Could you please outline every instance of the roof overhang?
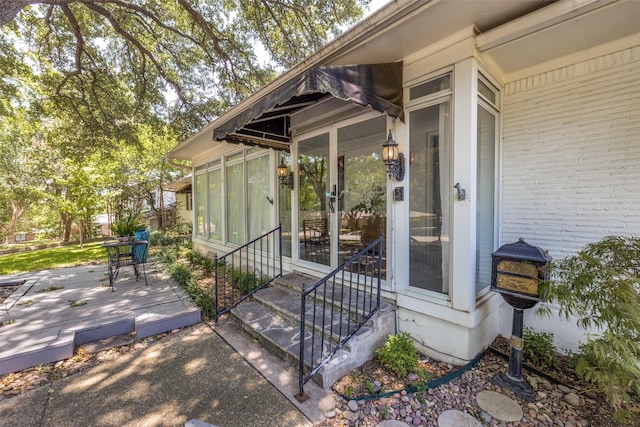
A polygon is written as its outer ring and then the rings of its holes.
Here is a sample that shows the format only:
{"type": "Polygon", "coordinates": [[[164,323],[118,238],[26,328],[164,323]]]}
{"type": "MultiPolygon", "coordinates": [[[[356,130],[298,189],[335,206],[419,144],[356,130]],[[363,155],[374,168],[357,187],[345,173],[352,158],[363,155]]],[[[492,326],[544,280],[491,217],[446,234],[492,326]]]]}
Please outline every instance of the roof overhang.
{"type": "Polygon", "coordinates": [[[506,75],[529,74],[533,68],[543,66],[555,60],[592,49],[596,47],[626,38],[640,33],[640,5],[637,0],[574,0],[557,2],[477,36],[476,41],[477,49],[492,60],[506,75]]]}
{"type": "Polygon", "coordinates": [[[190,174],[180,179],[169,183],[168,183],[163,186],[164,190],[179,193],[191,192],[192,182],[192,175],[190,174]]]}
{"type": "Polygon", "coordinates": [[[188,160],[211,148],[216,139],[267,146],[278,149],[287,149],[289,141],[287,117],[294,111],[329,95],[336,96],[328,90],[298,90],[300,82],[310,79],[316,71],[346,64],[400,64],[403,60],[426,46],[433,45],[472,26],[477,31],[476,44],[478,51],[506,75],[511,75],[549,61],[640,32],[636,0],[526,0],[516,1],[492,0],[394,0],[307,59],[288,70],[168,153],[167,157],[188,160]]]}
{"type": "MultiPolygon", "coordinates": [[[[279,131],[275,117],[280,114],[285,117],[298,105],[303,105],[306,100],[298,97],[309,93],[296,91],[293,97],[283,96],[295,82],[313,75],[313,69],[354,64],[379,64],[400,63],[404,57],[426,45],[437,41],[470,25],[480,24],[481,28],[490,28],[543,6],[553,0],[523,0],[515,2],[500,0],[455,0],[394,0],[322,48],[315,54],[293,67],[187,139],[164,157],[189,160],[212,147],[215,142],[212,138],[215,131],[219,138],[225,133],[224,141],[258,144],[286,150],[288,143],[288,134],[283,141],[284,132],[279,131]],[[271,124],[268,132],[260,133],[263,129],[253,129],[245,124],[237,126],[248,118],[256,123],[261,119],[269,119],[271,124]],[[278,103],[271,106],[274,93],[278,103]],[[222,125],[227,131],[216,132],[222,125]],[[236,131],[243,128],[250,129],[242,133],[236,131]],[[256,111],[262,111],[262,116],[256,116],[256,111]],[[279,137],[267,135],[271,132],[279,137]],[[284,108],[278,112],[275,108],[284,108]]],[[[332,93],[328,91],[323,93],[313,92],[312,98],[325,96],[332,93]]],[[[388,113],[401,118],[402,112],[394,113],[385,108],[388,113]]],[[[401,107],[401,103],[393,103],[401,107]]]]}

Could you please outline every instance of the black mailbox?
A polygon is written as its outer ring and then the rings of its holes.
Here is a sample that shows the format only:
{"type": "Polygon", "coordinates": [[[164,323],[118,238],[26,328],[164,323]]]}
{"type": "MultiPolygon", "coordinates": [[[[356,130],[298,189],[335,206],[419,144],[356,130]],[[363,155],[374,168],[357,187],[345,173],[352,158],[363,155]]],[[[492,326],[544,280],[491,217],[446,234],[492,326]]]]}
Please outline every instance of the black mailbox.
{"type": "Polygon", "coordinates": [[[549,278],[549,264],[551,260],[547,253],[538,247],[526,243],[522,237],[518,242],[504,245],[492,254],[492,272],[490,289],[501,294],[505,301],[513,307],[512,332],[510,340],[509,373],[498,373],[492,380],[492,383],[511,390],[518,396],[529,401],[534,401],[535,393],[532,388],[521,375],[522,363],[522,352],[524,347],[523,332],[523,311],[534,306],[542,299],[540,293],[540,282],[549,278]]]}
{"type": "Polygon", "coordinates": [[[522,237],[518,242],[503,245],[499,249],[492,253],[492,268],[490,289],[502,294],[504,298],[510,305],[523,309],[531,308],[538,302],[542,300],[539,283],[549,278],[549,263],[551,259],[545,251],[538,247],[526,243],[522,237]]]}

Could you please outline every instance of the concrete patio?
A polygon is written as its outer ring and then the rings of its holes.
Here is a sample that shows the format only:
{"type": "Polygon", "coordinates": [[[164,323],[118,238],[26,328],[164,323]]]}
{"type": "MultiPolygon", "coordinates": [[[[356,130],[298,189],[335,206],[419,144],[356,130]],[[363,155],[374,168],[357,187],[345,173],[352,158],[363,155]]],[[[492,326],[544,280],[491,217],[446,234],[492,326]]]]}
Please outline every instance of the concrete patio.
{"type": "Polygon", "coordinates": [[[96,265],[49,270],[0,277],[0,284],[24,280],[26,281],[0,305],[0,375],[71,357],[76,346],[106,338],[134,332],[138,339],[200,322],[200,310],[196,307],[183,289],[157,268],[151,260],[145,265],[149,285],[145,285],[143,277],[137,282],[132,267],[122,268],[112,292],[108,278],[106,265],[96,265]]]}

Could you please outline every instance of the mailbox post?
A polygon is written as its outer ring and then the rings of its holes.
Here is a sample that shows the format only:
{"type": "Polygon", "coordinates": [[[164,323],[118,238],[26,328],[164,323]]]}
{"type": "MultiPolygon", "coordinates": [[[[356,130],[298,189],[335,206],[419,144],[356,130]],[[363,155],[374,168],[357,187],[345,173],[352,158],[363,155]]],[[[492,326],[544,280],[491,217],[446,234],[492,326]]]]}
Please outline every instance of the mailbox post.
{"type": "Polygon", "coordinates": [[[534,306],[541,300],[539,282],[548,279],[549,275],[548,265],[551,260],[547,253],[538,247],[526,243],[522,237],[518,242],[504,245],[492,254],[492,272],[490,289],[501,294],[507,303],[513,307],[512,333],[510,339],[509,372],[498,374],[492,379],[492,383],[511,390],[519,397],[532,402],[536,394],[531,387],[521,375],[522,361],[522,352],[524,347],[523,330],[523,318],[524,310],[534,306]]]}

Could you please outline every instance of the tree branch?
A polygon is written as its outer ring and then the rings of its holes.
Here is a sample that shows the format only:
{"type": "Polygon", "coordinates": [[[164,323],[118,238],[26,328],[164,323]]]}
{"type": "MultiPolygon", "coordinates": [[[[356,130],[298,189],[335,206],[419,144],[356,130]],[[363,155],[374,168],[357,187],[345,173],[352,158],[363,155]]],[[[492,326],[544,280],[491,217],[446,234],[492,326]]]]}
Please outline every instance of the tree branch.
{"type": "Polygon", "coordinates": [[[64,4],[60,6],[71,26],[76,41],[75,60],[75,70],[68,72],[61,82],[56,86],[56,94],[58,94],[67,81],[73,77],[79,75],[82,71],[82,65],[81,61],[84,48],[84,39],[78,22],[68,5],[64,4]]]}
{"type": "Polygon", "coordinates": [[[0,0],[0,27],[14,20],[18,13],[27,6],[31,4],[38,3],[37,1],[29,0],[0,0]]]}
{"type": "Polygon", "coordinates": [[[156,69],[166,82],[170,84],[175,91],[179,99],[186,104],[190,104],[183,95],[181,86],[169,76],[166,70],[149,50],[135,37],[130,33],[124,29],[110,11],[99,5],[91,3],[83,3],[89,8],[93,10],[97,13],[105,17],[111,25],[114,30],[130,43],[139,51],[141,55],[146,56],[154,65],[156,69]]]}

